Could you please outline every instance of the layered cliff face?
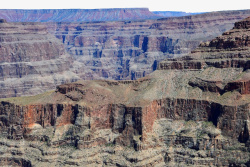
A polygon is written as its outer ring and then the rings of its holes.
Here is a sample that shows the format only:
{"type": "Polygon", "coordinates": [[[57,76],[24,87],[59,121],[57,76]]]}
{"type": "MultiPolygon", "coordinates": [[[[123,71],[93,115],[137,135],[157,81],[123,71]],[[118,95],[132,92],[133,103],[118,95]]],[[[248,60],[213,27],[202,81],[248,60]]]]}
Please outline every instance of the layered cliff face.
{"type": "Polygon", "coordinates": [[[72,62],[72,58],[66,53],[63,45],[52,35],[47,32],[47,28],[43,25],[32,23],[8,23],[4,22],[0,24],[0,86],[0,98],[24,95],[34,95],[55,88],[56,85],[68,82],[76,81],[76,78],[73,73],[68,71],[72,62]]]}
{"type": "Polygon", "coordinates": [[[109,21],[113,21],[134,20],[155,19],[164,17],[151,12],[146,8],[113,8],[109,9],[42,9],[38,10],[36,9],[32,10],[16,9],[0,9],[0,17],[8,21],[6,22],[78,22],[109,21]]]}
{"type": "Polygon", "coordinates": [[[183,17],[153,20],[117,22],[79,23],[47,23],[48,30],[63,42],[67,50],[75,59],[73,71],[79,72],[81,79],[113,79],[117,80],[126,79],[130,79],[134,80],[145,76],[155,70],[159,62],[169,57],[178,57],[187,54],[198,46],[200,42],[210,40],[221,34],[226,30],[230,30],[235,22],[250,16],[250,10],[243,11],[231,11],[208,13],[199,15],[183,17]]]}
{"type": "Polygon", "coordinates": [[[0,104],[1,155],[0,160],[2,165],[17,166],[179,166],[249,166],[250,162],[250,114],[250,89],[249,56],[250,48],[247,41],[250,35],[249,26],[250,17],[247,19],[236,23],[234,28],[210,42],[202,43],[200,47],[185,57],[168,59],[160,63],[157,70],[146,77],[133,81],[129,80],[121,81],[78,81],[74,83],[61,85],[54,91],[35,96],[3,99],[0,104]]]}
{"type": "Polygon", "coordinates": [[[236,12],[232,11],[212,13],[194,16],[156,20],[132,21],[119,22],[59,23],[5,23],[1,23],[1,28],[2,32],[1,37],[2,49],[0,50],[1,72],[0,78],[1,82],[0,97],[10,97],[24,95],[34,95],[55,88],[56,85],[81,79],[114,79],[119,80],[126,79],[130,79],[134,80],[145,76],[153,71],[157,68],[158,62],[168,57],[177,57],[188,53],[198,45],[201,41],[212,37],[231,27],[232,22],[249,14],[249,10],[236,12]],[[53,35],[60,39],[66,49],[67,54],[62,45],[53,35]]]}
{"type": "MultiPolygon", "coordinates": [[[[60,23],[8,23],[4,20],[1,20],[1,48],[0,52],[1,58],[0,78],[1,84],[0,97],[9,97],[25,95],[34,95],[55,88],[56,85],[74,81],[81,79],[113,79],[117,80],[130,79],[134,80],[145,76],[153,71],[157,68],[159,62],[163,60],[167,57],[178,57],[187,54],[201,42],[212,38],[226,30],[232,28],[232,23],[249,15],[249,10],[243,11],[232,11],[209,13],[194,16],[154,20],[108,22],[60,23]],[[53,35],[60,39],[66,49],[65,53],[62,44],[53,35]]],[[[62,11],[54,12],[54,17],[49,20],[44,19],[46,14],[51,14],[53,10],[39,10],[44,21],[61,21],[55,18],[61,18],[62,11]]],[[[68,12],[78,12],[83,10],[64,10],[68,12]]],[[[27,15],[24,17],[19,13],[20,18],[32,18],[27,15]]],[[[14,17],[8,17],[11,21],[15,21],[14,17]]],[[[70,20],[73,21],[73,19],[70,14],[70,20]]],[[[24,11],[30,13],[35,11],[24,11]]]]}

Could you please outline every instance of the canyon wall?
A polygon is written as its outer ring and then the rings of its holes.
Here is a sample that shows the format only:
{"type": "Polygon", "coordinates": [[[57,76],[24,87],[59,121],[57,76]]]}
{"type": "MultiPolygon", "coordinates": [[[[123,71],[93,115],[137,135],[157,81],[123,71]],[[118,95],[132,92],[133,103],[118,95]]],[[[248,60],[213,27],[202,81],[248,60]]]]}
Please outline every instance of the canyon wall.
{"type": "MultiPolygon", "coordinates": [[[[211,39],[232,27],[234,22],[238,20],[247,17],[250,13],[248,9],[243,11],[229,11],[209,13],[191,16],[174,18],[143,20],[137,21],[89,22],[68,23],[66,22],[53,23],[48,21],[47,23],[8,23],[4,20],[1,21],[1,48],[0,52],[1,56],[1,84],[0,97],[10,97],[24,95],[34,95],[55,88],[56,85],[81,79],[112,79],[119,80],[130,79],[134,80],[145,76],[155,70],[160,62],[168,57],[179,57],[185,55],[198,46],[200,42],[211,39]]],[[[39,12],[50,13],[54,10],[39,10],[39,12]]],[[[8,21],[15,21],[14,16],[8,16],[8,21]]],[[[60,14],[56,15],[54,11],[55,17],[50,18],[62,18],[60,14]]],[[[73,13],[79,10],[66,10],[73,13]]],[[[26,16],[22,18],[35,18],[26,16]]],[[[16,10],[5,10],[10,12],[16,10]]],[[[241,45],[243,41],[236,45],[241,45]]],[[[137,11],[136,8],[131,11],[137,11]]],[[[148,10],[142,9],[146,12],[148,10]]]]}
{"type": "Polygon", "coordinates": [[[76,81],[77,76],[74,76],[69,70],[73,60],[66,52],[62,43],[52,35],[48,33],[46,26],[34,23],[8,23],[4,22],[0,24],[0,86],[1,84],[0,93],[0,98],[26,95],[34,95],[49,90],[54,89],[56,85],[68,82],[76,81]]]}
{"type": "Polygon", "coordinates": [[[81,79],[113,79],[117,80],[128,79],[135,79],[143,77],[155,70],[159,62],[170,57],[179,57],[188,54],[202,42],[212,39],[233,27],[233,23],[250,16],[250,10],[244,10],[242,11],[230,11],[207,13],[198,15],[174,18],[166,18],[155,20],[127,21],[123,22],[73,23],[46,23],[48,30],[63,42],[68,53],[72,55],[75,59],[73,70],[80,74],[81,79]]]}
{"type": "Polygon", "coordinates": [[[135,80],[114,81],[108,80],[83,80],[72,83],[57,86],[56,90],[35,96],[6,99],[0,101],[1,163],[5,165],[20,166],[161,166],[249,166],[250,162],[250,83],[249,59],[250,48],[248,44],[250,17],[234,24],[234,28],[209,42],[201,43],[199,47],[184,57],[167,59],[158,64],[156,71],[145,77],[135,80]]]}

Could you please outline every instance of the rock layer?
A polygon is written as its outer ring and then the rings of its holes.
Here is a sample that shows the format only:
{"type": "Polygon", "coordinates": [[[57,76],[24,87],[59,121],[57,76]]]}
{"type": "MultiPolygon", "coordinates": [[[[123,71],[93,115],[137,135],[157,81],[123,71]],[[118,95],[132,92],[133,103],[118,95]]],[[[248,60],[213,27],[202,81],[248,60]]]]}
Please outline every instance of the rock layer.
{"type": "Polygon", "coordinates": [[[0,86],[1,84],[0,93],[0,97],[10,97],[24,95],[34,95],[55,88],[56,85],[68,82],[76,81],[77,77],[73,75],[73,73],[68,71],[73,61],[71,57],[66,53],[64,47],[58,39],[48,33],[46,26],[34,23],[8,23],[4,22],[0,24],[0,86]]]}
{"type": "MultiPolygon", "coordinates": [[[[158,63],[167,57],[178,57],[187,54],[201,42],[213,37],[232,27],[232,22],[236,21],[249,15],[249,10],[243,11],[230,11],[209,13],[193,16],[154,20],[127,21],[113,22],[99,22],[67,23],[63,22],[57,23],[8,23],[4,20],[0,21],[1,23],[0,76],[1,87],[0,92],[0,97],[9,97],[25,95],[34,95],[52,89],[57,85],[82,79],[114,79],[118,80],[129,79],[133,80],[143,77],[157,69],[158,63]],[[65,51],[61,43],[50,34],[54,35],[64,43],[65,51]]],[[[231,45],[232,41],[225,42],[225,46],[217,46],[224,48],[228,46],[237,47],[240,45],[247,45],[248,37],[238,41],[231,45]]],[[[241,64],[247,67],[247,62],[232,62],[221,62],[218,66],[241,64]]],[[[245,22],[234,27],[236,28],[247,25],[245,22]]],[[[192,66],[203,66],[198,62],[192,66]]],[[[216,45],[216,38],[211,45],[216,45]]],[[[221,44],[224,39],[220,39],[221,44]]],[[[8,17],[13,19],[15,17],[8,17]]]]}
{"type": "Polygon", "coordinates": [[[221,34],[225,31],[230,30],[235,22],[250,16],[250,10],[243,11],[229,11],[209,13],[191,16],[174,18],[167,18],[155,20],[127,21],[123,22],[73,23],[47,23],[48,30],[63,42],[67,51],[75,58],[74,66],[73,70],[80,74],[82,79],[116,79],[114,80],[130,79],[134,80],[145,76],[155,70],[159,62],[170,57],[179,57],[189,53],[198,46],[200,42],[210,40],[221,34]]]}
{"type": "Polygon", "coordinates": [[[6,164],[38,166],[248,166],[250,154],[250,118],[249,69],[248,62],[250,49],[248,45],[235,45],[231,43],[232,47],[215,48],[218,46],[226,46],[227,41],[233,39],[246,39],[250,34],[248,30],[249,18],[235,24],[235,28],[210,42],[202,43],[199,48],[183,58],[168,59],[161,63],[156,71],[146,77],[137,80],[111,81],[104,80],[88,81],[83,81],[57,86],[57,90],[35,96],[4,99],[0,103],[1,159],[6,164]],[[237,29],[237,25],[244,25],[237,29]],[[217,41],[218,45],[214,46],[217,41]]]}

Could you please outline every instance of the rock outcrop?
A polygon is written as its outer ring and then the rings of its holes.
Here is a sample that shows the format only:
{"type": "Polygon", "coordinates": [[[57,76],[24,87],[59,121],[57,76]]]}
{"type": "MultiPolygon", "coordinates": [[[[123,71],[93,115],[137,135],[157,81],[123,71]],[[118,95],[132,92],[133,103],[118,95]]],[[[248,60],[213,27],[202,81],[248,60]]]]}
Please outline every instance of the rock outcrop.
{"type": "Polygon", "coordinates": [[[8,21],[6,22],[86,22],[109,21],[113,21],[136,20],[155,19],[164,17],[151,12],[146,8],[112,8],[110,9],[38,9],[34,9],[30,10],[26,9],[0,9],[0,17],[8,21]]]}
{"type": "Polygon", "coordinates": [[[136,80],[112,81],[105,80],[83,81],[57,86],[56,90],[35,96],[4,99],[0,102],[1,160],[3,165],[30,166],[249,166],[250,148],[250,117],[249,113],[250,107],[250,90],[249,55],[250,48],[246,42],[243,44],[237,41],[247,41],[250,32],[248,26],[250,18],[236,23],[234,28],[210,42],[202,43],[200,47],[185,57],[168,59],[158,65],[158,69],[146,77],[136,80]]]}
{"type": "Polygon", "coordinates": [[[63,44],[55,37],[47,32],[46,26],[34,23],[6,23],[4,20],[0,25],[0,86],[0,98],[26,95],[35,95],[55,88],[55,86],[63,83],[76,81],[78,77],[71,72],[69,70],[73,60],[65,51],[63,44]]]}

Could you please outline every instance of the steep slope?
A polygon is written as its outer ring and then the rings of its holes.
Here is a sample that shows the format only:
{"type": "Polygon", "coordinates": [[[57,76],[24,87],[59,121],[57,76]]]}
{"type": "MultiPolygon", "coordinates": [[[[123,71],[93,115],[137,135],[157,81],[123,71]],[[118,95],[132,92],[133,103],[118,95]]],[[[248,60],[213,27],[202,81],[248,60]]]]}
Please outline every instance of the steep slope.
{"type": "Polygon", "coordinates": [[[230,30],[235,22],[250,16],[250,9],[243,11],[229,11],[209,13],[199,15],[183,17],[154,20],[115,22],[81,23],[46,23],[48,29],[51,34],[55,34],[65,45],[66,50],[75,57],[74,67],[73,71],[77,71],[82,79],[113,79],[117,80],[126,79],[135,79],[143,77],[155,70],[157,66],[157,63],[169,57],[178,57],[189,53],[198,46],[200,42],[210,40],[221,34],[225,31],[230,30]]]}
{"type": "Polygon", "coordinates": [[[109,9],[42,9],[38,10],[10,9],[0,9],[0,17],[8,21],[6,22],[85,22],[92,21],[90,22],[97,21],[113,21],[134,20],[155,19],[164,17],[155,14],[151,12],[146,8],[116,8],[112,9],[113,8],[109,9]]]}
{"type": "Polygon", "coordinates": [[[68,82],[76,81],[77,77],[72,72],[68,71],[72,63],[72,59],[65,51],[63,44],[52,35],[47,32],[46,26],[33,23],[7,23],[3,21],[0,25],[0,98],[7,97],[30,95],[34,95],[49,90],[54,89],[56,85],[68,82]]]}
{"type": "Polygon", "coordinates": [[[56,91],[49,92],[37,96],[5,99],[0,102],[1,127],[1,155],[0,160],[2,164],[16,166],[249,166],[250,162],[250,117],[249,113],[250,109],[250,48],[249,44],[250,28],[250,17],[235,24],[234,28],[210,42],[202,43],[200,47],[185,57],[168,59],[158,65],[158,70],[146,77],[133,81],[82,81],[58,86],[56,91]]]}

